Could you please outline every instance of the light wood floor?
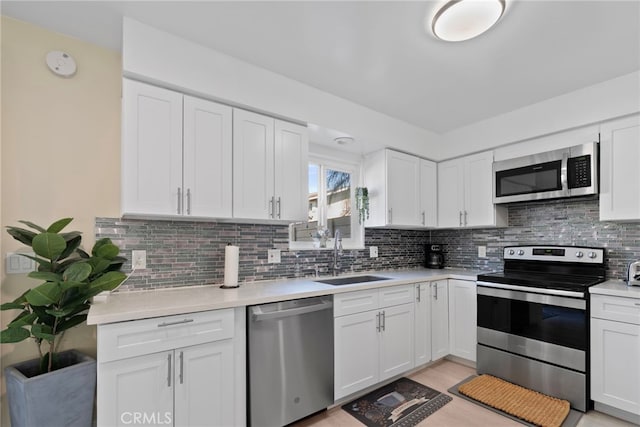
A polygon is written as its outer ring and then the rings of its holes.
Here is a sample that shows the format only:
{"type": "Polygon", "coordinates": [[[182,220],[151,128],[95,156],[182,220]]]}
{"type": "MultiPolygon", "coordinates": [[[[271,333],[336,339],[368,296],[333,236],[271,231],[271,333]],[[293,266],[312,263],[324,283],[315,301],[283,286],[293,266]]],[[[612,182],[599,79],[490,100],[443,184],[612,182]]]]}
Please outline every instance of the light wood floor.
{"type": "MultiPolygon", "coordinates": [[[[453,400],[421,422],[418,426],[485,427],[505,427],[509,426],[520,427],[523,425],[449,393],[447,389],[475,373],[474,369],[448,360],[444,360],[415,373],[408,377],[434,389],[452,396],[453,400]]],[[[294,424],[295,427],[359,427],[363,425],[350,415],[339,407],[327,411],[294,424]]],[[[583,415],[577,427],[621,427],[634,425],[598,412],[592,411],[583,415]]]]}

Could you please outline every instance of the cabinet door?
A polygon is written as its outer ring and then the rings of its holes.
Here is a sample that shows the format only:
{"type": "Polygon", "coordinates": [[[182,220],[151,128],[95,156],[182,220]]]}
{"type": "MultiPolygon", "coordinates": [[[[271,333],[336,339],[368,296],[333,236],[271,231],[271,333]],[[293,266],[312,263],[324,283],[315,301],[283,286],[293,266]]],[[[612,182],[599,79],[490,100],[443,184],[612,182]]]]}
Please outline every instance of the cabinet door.
{"type": "Polygon", "coordinates": [[[381,330],[379,345],[380,369],[380,381],[408,371],[414,367],[414,348],[413,344],[414,326],[414,304],[412,303],[382,309],[381,330]]]}
{"type": "Polygon", "coordinates": [[[640,414],[640,363],[640,325],[631,324],[600,319],[591,318],[591,398],[595,401],[635,414],[640,414]]]}
{"type": "Polygon", "coordinates": [[[232,214],[232,108],[223,105],[201,99],[184,96],[184,186],[183,190],[185,207],[183,214],[196,216],[230,218],[232,214]]]}
{"type": "Polygon", "coordinates": [[[437,163],[424,159],[420,159],[420,203],[421,225],[428,227],[437,227],[437,163]]]}
{"type": "Polygon", "coordinates": [[[491,151],[464,157],[465,176],[463,220],[463,226],[469,226],[492,225],[496,224],[495,217],[495,207],[492,200],[493,194],[493,174],[492,170],[493,156],[493,152],[491,151]]]}
{"type": "Polygon", "coordinates": [[[122,213],[127,214],[150,214],[173,215],[181,214],[182,180],[182,105],[183,97],[180,93],[133,81],[123,79],[122,146],[122,213]]]}
{"type": "Polygon", "coordinates": [[[640,116],[634,117],[605,124],[601,127],[600,164],[601,171],[600,178],[600,220],[636,220],[640,219],[640,160],[640,116]]]}
{"type": "Polygon", "coordinates": [[[268,219],[272,218],[274,198],[274,119],[269,117],[239,109],[234,109],[233,127],[234,131],[233,138],[233,214],[234,218],[268,219]]]}
{"type": "Polygon", "coordinates": [[[386,173],[387,183],[386,187],[388,212],[387,223],[394,225],[406,225],[417,226],[421,225],[420,204],[420,163],[417,157],[397,152],[391,150],[387,150],[387,154],[386,165],[387,169],[386,173]]]}
{"type": "Polygon", "coordinates": [[[463,186],[464,182],[464,170],[462,161],[456,160],[441,162],[438,165],[438,227],[461,227],[463,224],[463,218],[464,190],[463,186]]]}
{"type": "Polygon", "coordinates": [[[450,353],[456,356],[472,361],[476,362],[477,326],[477,313],[476,286],[476,282],[450,279],[448,283],[449,311],[450,349],[450,353]]]}
{"type": "Polygon", "coordinates": [[[378,310],[334,318],[334,351],[335,357],[334,396],[336,400],[368,387],[378,382],[379,374],[378,341],[378,310]]]}
{"type": "Polygon", "coordinates": [[[307,206],[308,194],[308,133],[306,127],[282,121],[275,120],[275,150],[274,159],[275,163],[274,174],[275,218],[293,221],[306,221],[308,214],[307,206]]]}
{"type": "Polygon", "coordinates": [[[104,363],[98,365],[99,390],[97,404],[97,412],[98,426],[125,426],[140,423],[143,419],[145,425],[173,425],[173,401],[174,391],[173,370],[175,361],[173,351],[157,353],[104,363]]]}
{"type": "Polygon", "coordinates": [[[175,370],[175,426],[230,426],[235,424],[234,399],[235,395],[234,378],[234,353],[232,340],[224,340],[175,350],[176,365],[175,370]]]}
{"type": "Polygon", "coordinates": [[[447,280],[436,281],[431,283],[431,306],[432,346],[432,360],[437,360],[449,354],[449,326],[448,303],[447,280]]]}
{"type": "Polygon", "coordinates": [[[431,361],[431,306],[430,285],[426,283],[415,284],[416,299],[414,316],[415,320],[414,329],[414,355],[415,365],[419,366],[431,361]]]}

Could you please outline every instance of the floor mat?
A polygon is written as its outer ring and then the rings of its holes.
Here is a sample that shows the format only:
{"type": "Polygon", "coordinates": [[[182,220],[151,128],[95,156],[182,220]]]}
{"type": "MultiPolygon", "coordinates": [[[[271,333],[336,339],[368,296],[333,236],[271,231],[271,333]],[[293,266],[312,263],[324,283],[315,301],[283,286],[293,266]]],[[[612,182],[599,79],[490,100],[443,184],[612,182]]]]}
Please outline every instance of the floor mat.
{"type": "Polygon", "coordinates": [[[401,378],[368,394],[343,405],[342,408],[359,421],[369,427],[410,427],[414,426],[452,400],[451,397],[407,378],[401,378]]]}
{"type": "MultiPolygon", "coordinates": [[[[477,375],[472,375],[459,383],[448,389],[448,392],[460,397],[499,414],[525,425],[533,427],[540,425],[528,422],[522,419],[483,403],[459,392],[459,387],[477,378],[477,375]]],[[[578,423],[583,414],[581,412],[571,409],[561,425],[563,427],[575,427],[578,423]]]]}

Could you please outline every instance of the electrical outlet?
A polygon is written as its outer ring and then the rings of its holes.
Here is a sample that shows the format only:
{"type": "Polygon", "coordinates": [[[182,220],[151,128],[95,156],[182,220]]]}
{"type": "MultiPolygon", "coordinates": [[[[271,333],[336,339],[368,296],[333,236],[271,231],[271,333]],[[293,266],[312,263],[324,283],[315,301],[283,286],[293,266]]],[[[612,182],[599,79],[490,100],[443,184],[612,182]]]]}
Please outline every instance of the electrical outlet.
{"type": "Polygon", "coordinates": [[[370,246],[370,258],[377,258],[378,256],[378,247],[376,246],[370,246]]]}
{"type": "Polygon", "coordinates": [[[487,257],[486,250],[487,249],[486,246],[478,246],[478,257],[481,258],[485,258],[487,257]]]}
{"type": "Polygon", "coordinates": [[[280,249],[269,249],[268,252],[268,263],[280,263],[281,261],[281,253],[280,249]]]}
{"type": "Polygon", "coordinates": [[[146,269],[146,250],[132,250],[132,266],[136,269],[146,269]]]}

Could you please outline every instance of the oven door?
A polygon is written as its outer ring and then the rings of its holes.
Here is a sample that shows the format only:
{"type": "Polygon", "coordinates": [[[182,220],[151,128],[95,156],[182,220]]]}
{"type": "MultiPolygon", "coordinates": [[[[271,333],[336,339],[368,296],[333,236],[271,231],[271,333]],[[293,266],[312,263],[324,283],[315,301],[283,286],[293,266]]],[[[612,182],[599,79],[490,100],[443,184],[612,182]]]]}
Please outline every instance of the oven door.
{"type": "Polygon", "coordinates": [[[477,291],[477,309],[478,343],[509,352],[582,372],[586,372],[586,353],[588,346],[589,319],[585,299],[580,299],[488,287],[479,284],[477,291]]]}

